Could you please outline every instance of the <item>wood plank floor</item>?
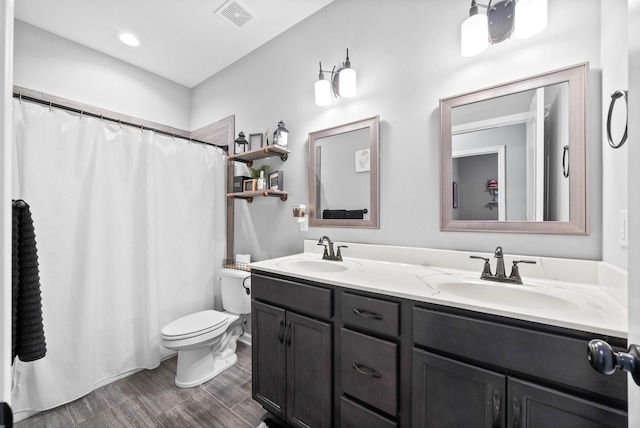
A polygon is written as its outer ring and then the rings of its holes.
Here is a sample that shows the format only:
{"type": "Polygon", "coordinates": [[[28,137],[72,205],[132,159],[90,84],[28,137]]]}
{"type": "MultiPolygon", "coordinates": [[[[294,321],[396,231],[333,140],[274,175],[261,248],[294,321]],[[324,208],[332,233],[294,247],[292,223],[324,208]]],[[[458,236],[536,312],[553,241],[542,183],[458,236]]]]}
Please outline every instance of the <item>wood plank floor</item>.
{"type": "Polygon", "coordinates": [[[158,427],[162,428],[191,427],[249,428],[258,426],[266,412],[251,397],[251,347],[238,341],[237,355],[239,360],[235,365],[208,382],[198,387],[182,389],[175,386],[174,381],[176,366],[176,357],[164,361],[158,368],[151,370],[144,370],[100,388],[75,401],[51,410],[35,415],[13,425],[17,428],[64,428],[107,427],[111,428],[126,427],[158,427]]]}

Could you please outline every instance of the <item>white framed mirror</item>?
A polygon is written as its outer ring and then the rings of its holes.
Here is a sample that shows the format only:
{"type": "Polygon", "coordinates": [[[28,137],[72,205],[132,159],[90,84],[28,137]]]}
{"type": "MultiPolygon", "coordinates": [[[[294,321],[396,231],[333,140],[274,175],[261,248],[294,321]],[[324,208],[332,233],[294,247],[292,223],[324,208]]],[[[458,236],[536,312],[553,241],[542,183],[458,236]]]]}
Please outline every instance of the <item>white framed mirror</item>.
{"type": "Polygon", "coordinates": [[[311,227],[332,227],[379,228],[379,117],[376,116],[334,127],[309,133],[309,223],[311,227]]]}
{"type": "Polygon", "coordinates": [[[578,65],[440,100],[441,138],[441,231],[486,231],[588,235],[588,211],[586,117],[587,81],[588,63],[578,65]]]}

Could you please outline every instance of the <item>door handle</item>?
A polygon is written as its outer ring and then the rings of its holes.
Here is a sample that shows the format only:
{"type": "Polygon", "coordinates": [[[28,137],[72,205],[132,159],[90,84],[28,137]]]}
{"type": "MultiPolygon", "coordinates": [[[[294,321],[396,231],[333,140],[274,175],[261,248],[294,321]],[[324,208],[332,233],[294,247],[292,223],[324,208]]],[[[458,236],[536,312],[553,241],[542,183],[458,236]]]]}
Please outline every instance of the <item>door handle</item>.
{"type": "Polygon", "coordinates": [[[616,369],[621,369],[631,374],[635,383],[640,386],[640,347],[637,345],[630,345],[627,352],[614,352],[613,348],[607,343],[601,340],[594,339],[589,342],[587,352],[587,357],[592,367],[597,371],[604,374],[609,375],[613,374],[616,369]]]}
{"type": "Polygon", "coordinates": [[[493,422],[492,427],[495,428],[499,428],[501,424],[500,423],[500,414],[501,398],[501,394],[498,389],[494,389],[492,399],[493,422]]]}
{"type": "Polygon", "coordinates": [[[279,319],[278,336],[279,341],[282,343],[284,340],[284,321],[283,319],[279,319]]]}
{"type": "Polygon", "coordinates": [[[287,324],[287,327],[285,337],[286,335],[285,340],[288,345],[291,346],[291,334],[292,334],[291,330],[292,330],[291,322],[290,320],[287,324]]]}

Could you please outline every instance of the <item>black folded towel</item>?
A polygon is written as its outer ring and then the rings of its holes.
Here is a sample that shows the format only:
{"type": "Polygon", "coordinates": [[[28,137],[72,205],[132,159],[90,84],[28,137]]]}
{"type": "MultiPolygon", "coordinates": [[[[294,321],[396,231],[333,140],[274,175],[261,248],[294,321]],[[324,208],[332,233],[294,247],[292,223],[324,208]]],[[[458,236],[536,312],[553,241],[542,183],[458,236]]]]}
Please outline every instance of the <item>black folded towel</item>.
{"type": "Polygon", "coordinates": [[[329,209],[323,211],[323,219],[363,219],[365,211],[363,210],[327,210],[329,209]]]}
{"type": "Polygon", "coordinates": [[[46,355],[46,343],[44,333],[37,250],[34,227],[29,205],[21,200],[13,201],[13,243],[12,266],[13,318],[13,336],[12,340],[13,358],[17,357],[24,362],[33,361],[42,358],[46,355]]]}

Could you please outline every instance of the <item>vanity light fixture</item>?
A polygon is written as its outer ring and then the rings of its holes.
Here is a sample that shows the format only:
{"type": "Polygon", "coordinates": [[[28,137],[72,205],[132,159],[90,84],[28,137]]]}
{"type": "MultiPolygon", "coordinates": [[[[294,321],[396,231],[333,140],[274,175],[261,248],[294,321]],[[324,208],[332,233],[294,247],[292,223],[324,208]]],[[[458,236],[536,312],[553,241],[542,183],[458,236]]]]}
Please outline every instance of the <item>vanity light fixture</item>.
{"type": "Polygon", "coordinates": [[[319,78],[315,85],[315,101],[318,106],[324,106],[330,104],[331,98],[331,91],[337,97],[350,97],[356,95],[357,87],[356,71],[351,66],[349,55],[349,51],[347,48],[346,53],[346,59],[342,66],[336,70],[335,65],[331,71],[324,71],[320,61],[319,74],[319,78]],[[325,80],[324,73],[330,73],[330,81],[325,80]]]}
{"type": "Polygon", "coordinates": [[[118,37],[121,42],[129,46],[136,47],[140,45],[140,42],[136,36],[130,33],[121,33],[118,37]]]}
{"type": "Polygon", "coordinates": [[[482,5],[472,0],[468,18],[461,24],[461,54],[466,57],[474,56],[483,52],[491,44],[498,43],[508,39],[513,35],[516,39],[523,39],[535,36],[543,31],[547,25],[548,0],[489,0],[489,5],[482,5]],[[484,7],[487,13],[481,13],[478,8],[484,7]]]}

